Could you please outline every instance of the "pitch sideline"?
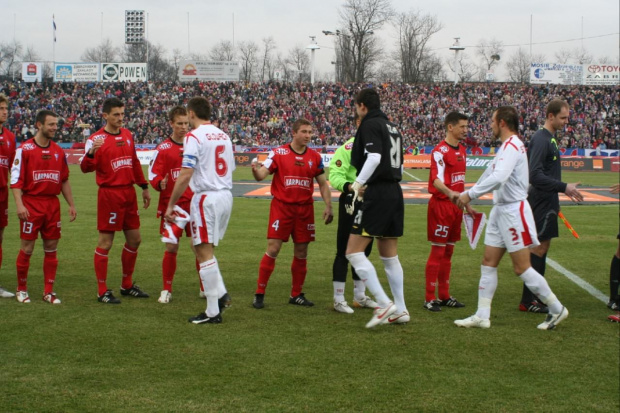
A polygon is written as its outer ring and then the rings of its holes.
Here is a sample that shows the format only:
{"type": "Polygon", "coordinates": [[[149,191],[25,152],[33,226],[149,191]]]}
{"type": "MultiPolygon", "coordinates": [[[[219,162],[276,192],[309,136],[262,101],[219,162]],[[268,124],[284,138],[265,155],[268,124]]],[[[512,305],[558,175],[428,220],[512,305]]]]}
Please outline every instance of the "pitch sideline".
{"type": "Polygon", "coordinates": [[[547,257],[547,263],[555,270],[560,273],[593,296],[601,301],[606,304],[607,304],[608,297],[603,293],[583,279],[568,270],[555,261],[547,257]]]}

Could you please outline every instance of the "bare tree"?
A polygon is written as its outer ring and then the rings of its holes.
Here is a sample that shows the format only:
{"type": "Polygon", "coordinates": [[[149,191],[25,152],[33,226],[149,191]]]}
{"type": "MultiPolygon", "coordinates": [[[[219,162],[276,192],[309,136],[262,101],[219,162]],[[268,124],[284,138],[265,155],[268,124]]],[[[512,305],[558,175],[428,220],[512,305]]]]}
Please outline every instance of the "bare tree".
{"type": "Polygon", "coordinates": [[[529,54],[521,47],[507,60],[508,73],[509,77],[512,82],[523,83],[528,83],[530,76],[530,70],[531,62],[529,54]]]}
{"type": "Polygon", "coordinates": [[[609,56],[600,56],[600,57],[596,59],[595,63],[602,64],[615,64],[618,62],[618,58],[612,58],[609,56]]]}
{"type": "Polygon", "coordinates": [[[147,63],[149,80],[157,81],[166,80],[176,80],[178,72],[173,65],[169,63],[166,57],[166,50],[161,44],[153,44],[146,40],[143,43],[131,44],[125,44],[121,51],[120,55],[122,62],[131,63],[147,63]]]}
{"type": "Polygon", "coordinates": [[[301,82],[310,80],[310,76],[309,72],[310,66],[310,58],[306,50],[303,45],[297,44],[296,46],[289,50],[288,57],[287,55],[286,61],[290,67],[292,67],[294,72],[296,72],[298,81],[301,82]]]}
{"type": "Polygon", "coordinates": [[[262,39],[263,45],[261,67],[261,72],[259,80],[264,82],[265,78],[266,74],[269,81],[272,78],[273,60],[272,52],[276,49],[276,43],[274,39],[270,36],[262,39]]]}
{"type": "Polygon", "coordinates": [[[26,49],[21,55],[21,56],[22,61],[28,61],[33,62],[41,60],[41,58],[32,45],[28,45],[26,49]]]}
{"type": "Polygon", "coordinates": [[[571,56],[574,62],[578,64],[582,64],[591,63],[594,59],[592,54],[588,52],[585,48],[576,48],[571,51],[571,56]]]}
{"type": "Polygon", "coordinates": [[[427,48],[427,43],[433,35],[443,28],[441,24],[437,19],[436,16],[424,15],[417,11],[396,14],[393,24],[398,34],[397,44],[396,42],[397,49],[394,55],[400,69],[400,77],[403,82],[410,83],[415,83],[432,80],[432,74],[430,80],[424,70],[430,67],[424,63],[427,60],[432,59],[433,55],[427,48]]]}
{"type": "Polygon", "coordinates": [[[454,59],[448,59],[446,62],[450,70],[450,71],[454,72],[456,70],[458,74],[458,78],[460,82],[468,82],[473,81],[478,72],[478,67],[472,62],[469,56],[466,52],[460,52],[457,57],[456,68],[454,66],[454,59]]]}
{"type": "Polygon", "coordinates": [[[211,50],[208,55],[210,60],[215,61],[234,61],[236,57],[236,51],[234,46],[232,42],[227,40],[220,40],[211,50]]]}
{"type": "Polygon", "coordinates": [[[504,46],[503,42],[495,38],[490,40],[484,39],[479,40],[476,50],[477,55],[481,58],[481,64],[479,67],[478,80],[483,81],[486,79],[486,74],[492,71],[494,67],[499,66],[500,59],[504,50],[504,46]]]}
{"type": "Polygon", "coordinates": [[[342,55],[336,59],[341,62],[345,76],[345,80],[359,82],[371,77],[372,66],[377,62],[382,52],[382,48],[377,38],[373,36],[374,32],[380,29],[394,14],[390,0],[346,0],[339,12],[340,20],[343,30],[337,31],[338,37],[337,51],[342,55]]]}
{"type": "Polygon", "coordinates": [[[278,53],[275,60],[276,64],[276,66],[282,73],[282,77],[283,78],[279,79],[285,82],[289,82],[292,79],[294,75],[293,73],[293,69],[288,66],[287,58],[283,57],[281,53],[278,53]]]}
{"type": "Polygon", "coordinates": [[[21,55],[23,47],[21,43],[17,41],[15,41],[8,43],[0,43],[0,71],[7,77],[12,75],[17,67],[18,63],[19,56],[21,55]]]}
{"type": "Polygon", "coordinates": [[[557,63],[564,64],[568,64],[572,57],[572,54],[570,50],[563,48],[555,52],[554,57],[557,63]]]}
{"type": "Polygon", "coordinates": [[[251,41],[244,41],[239,43],[238,48],[239,57],[241,65],[241,77],[247,82],[252,81],[256,69],[258,65],[258,60],[259,46],[255,42],[251,41]]]}
{"type": "Polygon", "coordinates": [[[111,40],[107,38],[99,45],[91,48],[87,48],[81,56],[81,60],[84,62],[113,62],[117,61],[118,56],[119,52],[118,48],[114,47],[111,40]]]}

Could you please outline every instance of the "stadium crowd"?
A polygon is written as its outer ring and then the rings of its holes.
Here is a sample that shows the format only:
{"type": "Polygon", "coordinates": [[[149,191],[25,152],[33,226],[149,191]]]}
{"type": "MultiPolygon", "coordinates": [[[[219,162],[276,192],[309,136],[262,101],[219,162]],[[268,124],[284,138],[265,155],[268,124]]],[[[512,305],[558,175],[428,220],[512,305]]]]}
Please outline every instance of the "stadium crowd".
{"type": "MultiPolygon", "coordinates": [[[[214,116],[236,144],[248,147],[280,145],[290,139],[292,120],[304,117],[314,122],[316,134],[314,145],[341,145],[354,131],[352,106],[355,93],[368,85],[331,83],[301,84],[272,82],[268,83],[161,82],[113,83],[49,83],[41,84],[5,81],[0,83],[0,91],[10,98],[9,119],[6,126],[16,134],[18,142],[34,135],[34,116],[39,109],[53,110],[60,115],[60,142],[82,142],[94,131],[101,127],[101,105],[104,99],[115,96],[126,102],[125,125],[133,132],[137,143],[156,144],[171,134],[165,113],[172,106],[186,104],[188,99],[197,95],[207,95],[214,106],[214,116]]],[[[380,92],[385,111],[396,123],[402,125],[402,133],[405,138],[404,147],[419,147],[437,144],[443,135],[443,116],[451,110],[460,110],[470,117],[467,145],[472,146],[491,146],[491,132],[488,118],[492,108],[502,105],[514,105],[520,113],[520,133],[527,144],[531,136],[544,122],[544,106],[554,97],[565,99],[572,109],[569,125],[560,135],[559,145],[564,148],[587,148],[620,149],[620,88],[611,87],[540,85],[524,85],[492,83],[410,85],[398,83],[374,84],[380,92]]]]}

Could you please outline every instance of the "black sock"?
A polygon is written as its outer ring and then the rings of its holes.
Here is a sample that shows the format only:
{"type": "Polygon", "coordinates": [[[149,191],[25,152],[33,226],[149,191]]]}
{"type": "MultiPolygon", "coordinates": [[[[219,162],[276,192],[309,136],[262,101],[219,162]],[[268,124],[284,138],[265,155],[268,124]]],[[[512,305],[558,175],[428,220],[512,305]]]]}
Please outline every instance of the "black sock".
{"type": "Polygon", "coordinates": [[[618,294],[619,289],[620,277],[620,259],[615,255],[614,255],[611,262],[610,273],[610,300],[615,300],[617,304],[620,304],[620,298],[618,294]]]}
{"type": "MultiPolygon", "coordinates": [[[[532,268],[542,275],[544,277],[545,268],[546,264],[546,253],[542,258],[532,253],[530,255],[531,264],[532,268]]],[[[523,289],[521,303],[528,304],[538,299],[524,284],[523,289]]]]}

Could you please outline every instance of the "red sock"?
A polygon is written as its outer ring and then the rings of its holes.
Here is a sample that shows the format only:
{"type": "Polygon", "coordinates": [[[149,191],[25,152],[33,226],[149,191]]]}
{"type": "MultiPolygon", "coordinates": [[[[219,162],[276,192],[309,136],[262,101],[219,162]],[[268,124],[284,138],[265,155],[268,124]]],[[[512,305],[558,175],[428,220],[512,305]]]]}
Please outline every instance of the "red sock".
{"type": "Polygon", "coordinates": [[[166,291],[172,292],[172,284],[174,276],[176,271],[177,259],[177,253],[165,251],[162,264],[163,290],[168,290],[166,291]]]}
{"type": "Polygon", "coordinates": [[[204,287],[202,283],[202,281],[200,277],[200,264],[197,258],[195,261],[195,263],[200,287],[200,291],[203,292],[204,292],[204,287]]]}
{"type": "Polygon", "coordinates": [[[2,244],[0,244],[0,269],[2,265],[3,252],[2,249],[2,244]]]}
{"type": "Polygon", "coordinates": [[[257,284],[256,294],[264,294],[268,283],[269,279],[273,272],[275,267],[275,258],[271,257],[265,253],[261,260],[259,267],[259,275],[258,279],[257,284]]]}
{"type": "Polygon", "coordinates": [[[431,250],[426,265],[425,272],[426,284],[425,301],[428,302],[436,299],[435,290],[437,285],[438,275],[440,269],[441,261],[445,253],[445,246],[431,245],[431,250]]]}
{"type": "Polygon", "coordinates": [[[307,272],[307,260],[294,257],[291,266],[292,280],[292,284],[291,297],[295,297],[302,293],[305,280],[307,272]]]}
{"type": "Polygon", "coordinates": [[[95,251],[94,258],[94,262],[95,272],[98,284],[98,295],[100,296],[104,294],[107,290],[107,284],[108,254],[109,251],[101,248],[97,247],[95,251]]]}
{"type": "Polygon", "coordinates": [[[454,248],[454,244],[447,244],[445,248],[445,252],[441,262],[438,275],[439,285],[439,300],[446,300],[450,298],[449,286],[449,282],[451,269],[451,258],[453,254],[454,248]]]}
{"type": "Polygon", "coordinates": [[[46,295],[53,292],[53,287],[55,282],[57,271],[58,263],[57,254],[57,250],[51,251],[44,251],[43,269],[44,279],[44,295],[46,295]]]}
{"type": "Polygon", "coordinates": [[[29,269],[31,255],[26,253],[20,249],[17,258],[16,263],[17,281],[18,285],[17,287],[17,291],[27,291],[27,280],[29,269]]]}
{"type": "Polygon", "coordinates": [[[125,244],[121,255],[122,273],[122,283],[121,287],[124,289],[130,289],[133,284],[132,278],[135,267],[137,256],[137,248],[133,248],[125,244]]]}

